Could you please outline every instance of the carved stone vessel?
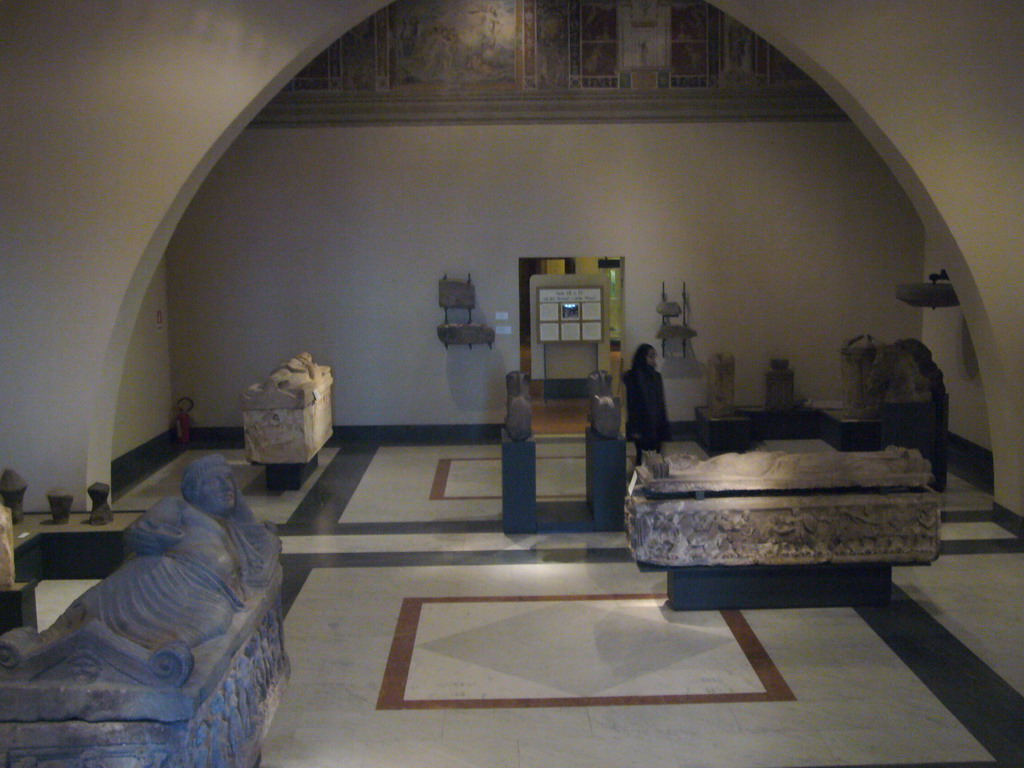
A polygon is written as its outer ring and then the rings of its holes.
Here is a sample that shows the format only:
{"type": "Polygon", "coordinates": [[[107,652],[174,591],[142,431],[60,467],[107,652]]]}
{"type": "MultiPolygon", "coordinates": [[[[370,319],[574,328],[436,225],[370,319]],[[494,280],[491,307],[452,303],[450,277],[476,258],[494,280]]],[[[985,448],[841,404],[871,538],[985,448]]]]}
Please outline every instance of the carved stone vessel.
{"type": "Polygon", "coordinates": [[[928,462],[915,450],[890,448],[880,452],[809,454],[759,453],[725,454],[703,462],[691,456],[669,456],[663,463],[636,471],[641,486],[627,499],[626,519],[630,545],[636,561],[664,566],[745,565],[791,565],[833,563],[928,563],[939,556],[939,495],[925,486],[932,479],[928,462]]]}
{"type": "Polygon", "coordinates": [[[841,349],[841,368],[843,392],[843,417],[849,419],[877,419],[879,406],[879,395],[869,389],[869,381],[876,356],[877,348],[871,336],[858,336],[846,342],[841,349]]]}
{"type": "Polygon", "coordinates": [[[70,513],[73,502],[73,495],[63,489],[57,488],[51,490],[47,493],[47,497],[50,507],[52,522],[55,524],[65,524],[69,521],[70,513]]]}
{"type": "Polygon", "coordinates": [[[708,410],[710,418],[720,418],[733,416],[735,412],[734,382],[735,378],[735,362],[732,355],[714,354],[708,361],[707,371],[709,394],[709,403],[708,410]]]}
{"type": "Polygon", "coordinates": [[[505,424],[505,430],[510,439],[514,441],[524,441],[532,437],[532,412],[530,394],[530,375],[519,371],[512,371],[506,375],[507,405],[505,424]]]}
{"type": "Polygon", "coordinates": [[[765,411],[784,411],[791,410],[794,405],[794,372],[789,367],[788,359],[771,359],[769,368],[765,373],[765,411]]]}
{"type": "Polygon", "coordinates": [[[333,415],[331,391],[333,380],[330,367],[313,363],[310,353],[300,353],[275,369],[264,382],[251,385],[240,395],[245,439],[245,456],[248,461],[260,464],[306,464],[316,455],[333,433],[333,415]]]}
{"type": "Polygon", "coordinates": [[[110,492],[110,487],[108,483],[97,482],[90,485],[87,489],[87,493],[92,503],[90,515],[87,521],[89,525],[106,525],[113,521],[113,514],[108,500],[110,492]]]}
{"type": "Polygon", "coordinates": [[[52,627],[38,634],[31,628],[19,628],[0,637],[0,765],[45,768],[79,768],[249,766],[257,761],[261,743],[290,670],[282,639],[280,541],[267,527],[255,520],[222,456],[209,456],[189,466],[182,484],[183,499],[167,498],[157,504],[129,529],[126,540],[135,554],[117,571],[77,599],[52,627]]]}
{"type": "Polygon", "coordinates": [[[597,436],[607,439],[619,438],[622,421],[622,411],[621,400],[612,396],[612,379],[610,373],[604,370],[599,370],[589,374],[587,382],[588,395],[590,403],[588,418],[591,427],[597,436]]]}
{"type": "Polygon", "coordinates": [[[0,477],[0,498],[2,498],[3,504],[11,510],[12,519],[15,524],[20,523],[23,517],[23,499],[27,489],[27,482],[14,470],[7,468],[0,477]]]}

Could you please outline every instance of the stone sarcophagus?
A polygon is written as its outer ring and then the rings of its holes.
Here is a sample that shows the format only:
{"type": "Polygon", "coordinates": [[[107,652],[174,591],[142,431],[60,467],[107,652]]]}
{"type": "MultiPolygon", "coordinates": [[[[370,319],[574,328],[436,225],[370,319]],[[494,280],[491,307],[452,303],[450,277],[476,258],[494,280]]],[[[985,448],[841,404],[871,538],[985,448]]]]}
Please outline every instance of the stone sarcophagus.
{"type": "Polygon", "coordinates": [[[133,555],[122,567],[78,598],[52,626],[40,633],[26,626],[0,636],[0,766],[7,768],[247,768],[258,762],[260,747],[290,670],[282,637],[280,543],[275,534],[253,517],[222,457],[212,455],[191,464],[181,485],[184,499],[164,498],[125,532],[133,555]]]}
{"type": "Polygon", "coordinates": [[[330,367],[314,363],[309,353],[301,353],[276,368],[264,382],[251,385],[240,395],[245,439],[245,456],[248,461],[260,464],[305,464],[313,459],[333,433],[333,417],[331,391],[333,380],[330,367]]]}
{"type": "Polygon", "coordinates": [[[661,460],[653,456],[637,469],[637,483],[627,501],[626,516],[630,547],[637,562],[659,566],[775,566],[820,564],[929,563],[939,555],[939,495],[926,486],[932,480],[929,463],[915,450],[891,448],[878,452],[789,454],[780,452],[726,454],[704,461],[683,454],[661,460]]]}

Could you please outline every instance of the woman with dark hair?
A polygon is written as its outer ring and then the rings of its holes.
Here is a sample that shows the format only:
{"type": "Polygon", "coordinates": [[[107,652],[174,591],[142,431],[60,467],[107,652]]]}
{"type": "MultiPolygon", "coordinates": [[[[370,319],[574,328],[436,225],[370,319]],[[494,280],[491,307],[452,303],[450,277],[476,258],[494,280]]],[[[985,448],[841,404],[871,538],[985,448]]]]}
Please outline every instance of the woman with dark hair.
{"type": "Polygon", "coordinates": [[[627,394],[627,413],[626,434],[636,447],[636,463],[642,462],[643,451],[660,451],[663,442],[670,440],[671,436],[667,416],[662,378],[656,367],[658,354],[651,344],[641,344],[634,354],[631,368],[623,376],[627,394]]]}

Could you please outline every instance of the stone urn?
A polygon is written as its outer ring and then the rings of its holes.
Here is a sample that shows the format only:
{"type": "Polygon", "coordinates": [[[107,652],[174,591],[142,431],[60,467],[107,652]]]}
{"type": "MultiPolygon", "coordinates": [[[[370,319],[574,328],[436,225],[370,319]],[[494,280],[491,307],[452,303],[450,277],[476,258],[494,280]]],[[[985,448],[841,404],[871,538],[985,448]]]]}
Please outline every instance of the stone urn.
{"type": "Polygon", "coordinates": [[[594,433],[601,438],[614,439],[619,436],[621,424],[621,402],[612,395],[612,378],[608,371],[600,370],[589,373],[587,385],[590,407],[588,418],[594,433]]]}
{"type": "Polygon", "coordinates": [[[113,521],[113,517],[112,510],[108,501],[110,491],[110,487],[107,483],[97,482],[91,485],[87,488],[87,492],[92,504],[91,513],[87,522],[91,525],[105,525],[113,521]]]}
{"type": "Polygon", "coordinates": [[[506,408],[505,429],[509,439],[519,442],[527,440],[532,436],[532,409],[530,395],[530,375],[520,371],[511,371],[506,376],[506,408]]]}
{"type": "Polygon", "coordinates": [[[861,335],[846,342],[841,349],[841,366],[843,393],[843,406],[842,417],[849,419],[873,419],[878,417],[879,409],[879,398],[871,391],[870,380],[878,348],[871,335],[861,335]]]}
{"type": "Polygon", "coordinates": [[[49,503],[53,524],[65,524],[69,521],[69,517],[73,501],[73,495],[62,489],[57,488],[47,492],[47,498],[49,503]]]}
{"type": "Polygon", "coordinates": [[[735,412],[735,363],[733,355],[715,354],[708,359],[709,414],[710,418],[721,418],[733,416],[735,412]]]}
{"type": "Polygon", "coordinates": [[[7,468],[0,477],[0,497],[7,508],[11,510],[12,523],[17,524],[21,522],[23,517],[23,499],[27,489],[27,483],[16,471],[7,468]]]}
{"type": "Polygon", "coordinates": [[[775,358],[770,361],[770,367],[765,373],[765,411],[790,411],[794,405],[794,372],[790,369],[788,359],[775,358]]]}

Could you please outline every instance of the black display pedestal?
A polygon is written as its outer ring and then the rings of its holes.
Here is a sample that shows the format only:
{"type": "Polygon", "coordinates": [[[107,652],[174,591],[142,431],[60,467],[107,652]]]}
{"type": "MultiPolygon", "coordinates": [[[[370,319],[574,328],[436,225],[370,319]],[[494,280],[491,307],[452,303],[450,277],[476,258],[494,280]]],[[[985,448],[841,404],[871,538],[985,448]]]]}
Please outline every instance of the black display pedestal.
{"type": "Polygon", "coordinates": [[[842,411],[828,410],[821,410],[821,439],[828,443],[834,448],[841,451],[875,451],[881,449],[881,419],[848,419],[841,416],[842,411]]]}
{"type": "Polygon", "coordinates": [[[814,439],[819,438],[821,414],[817,409],[795,407],[790,409],[769,411],[762,408],[744,407],[737,411],[750,419],[752,427],[752,439],[757,441],[799,439],[814,439]]]}
{"type": "Polygon", "coordinates": [[[502,509],[503,531],[507,533],[537,533],[536,471],[536,444],[533,440],[515,441],[510,439],[503,429],[502,454],[502,509]]]}
{"type": "Polygon", "coordinates": [[[0,634],[22,626],[37,628],[35,593],[36,580],[25,583],[15,583],[12,588],[0,590],[0,634]]]}
{"type": "Polygon", "coordinates": [[[674,610],[701,610],[865,606],[887,606],[891,599],[891,564],[822,565],[749,566],[688,566],[667,569],[667,588],[670,607],[674,610]]]}
{"type": "Polygon", "coordinates": [[[266,464],[266,486],[268,491],[276,491],[299,490],[303,484],[318,467],[318,452],[306,464],[294,463],[266,464]]]}
{"type": "Polygon", "coordinates": [[[593,520],[593,531],[624,531],[624,508],[626,493],[626,442],[624,438],[604,438],[594,433],[593,429],[588,428],[586,435],[586,477],[587,505],[593,520]]]}
{"type": "Polygon", "coordinates": [[[883,403],[881,407],[881,446],[895,445],[919,450],[923,456],[931,462],[933,475],[935,479],[932,487],[940,492],[945,489],[947,478],[948,419],[948,395],[941,400],[918,403],[883,403]]]}
{"type": "Polygon", "coordinates": [[[708,453],[741,452],[745,451],[749,448],[751,440],[751,419],[739,412],[732,416],[711,418],[706,406],[695,407],[697,441],[708,453]]]}

